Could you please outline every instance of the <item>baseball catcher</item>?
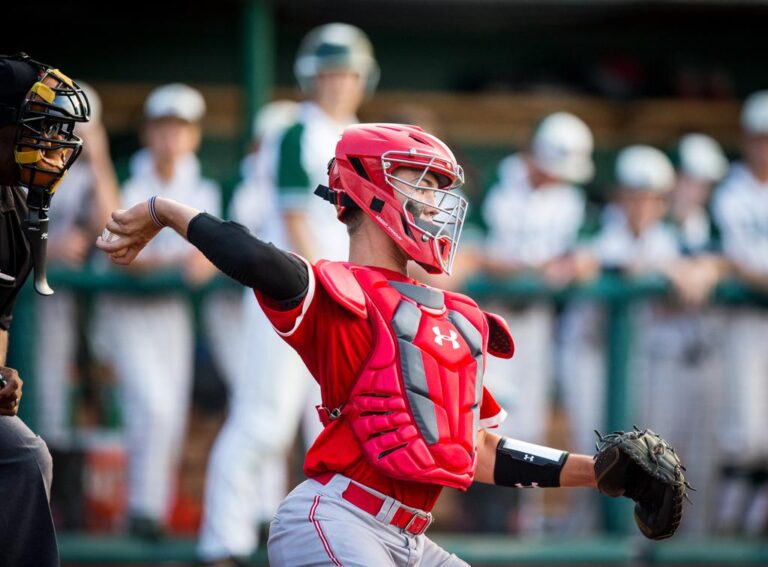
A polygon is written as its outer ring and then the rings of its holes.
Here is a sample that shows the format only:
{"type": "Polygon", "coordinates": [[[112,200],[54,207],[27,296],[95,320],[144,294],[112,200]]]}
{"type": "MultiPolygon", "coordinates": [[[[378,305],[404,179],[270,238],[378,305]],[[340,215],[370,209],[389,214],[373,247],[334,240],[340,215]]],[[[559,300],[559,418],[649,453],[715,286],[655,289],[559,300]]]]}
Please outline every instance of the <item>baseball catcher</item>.
{"type": "MultiPolygon", "coordinates": [[[[158,195],[127,210],[114,212],[105,229],[118,237],[96,241],[117,265],[128,265],[160,230],[168,226],[195,245],[222,271],[250,288],[277,333],[300,354],[321,388],[323,403],[316,409],[325,428],[305,456],[304,470],[308,479],[283,500],[271,524],[267,549],[271,566],[349,565],[467,567],[465,562],[440,547],[425,534],[434,520],[431,511],[444,487],[465,490],[475,481],[504,487],[597,487],[609,494],[637,498],[641,528],[649,537],[670,536],[679,521],[679,505],[664,494],[664,480],[657,487],[654,466],[664,452],[674,453],[662,441],[649,436],[645,470],[628,449],[633,434],[616,436],[616,444],[604,447],[597,459],[494,434],[505,413],[482,382],[488,357],[512,358],[515,344],[503,318],[484,311],[468,296],[426,285],[409,276],[408,263],[414,261],[433,274],[450,274],[468,204],[457,190],[464,184],[463,170],[446,144],[417,127],[397,124],[359,124],[345,128],[329,166],[328,186],[320,185],[314,193],[332,204],[350,234],[349,262],[311,261],[259,240],[242,227],[158,195]]],[[[681,478],[679,461],[672,478],[681,478]]]]}
{"type": "Polygon", "coordinates": [[[659,435],[648,429],[641,430],[636,427],[631,432],[618,431],[604,436],[597,432],[598,440],[596,444],[597,452],[594,458],[597,487],[603,493],[612,497],[625,496],[635,501],[634,518],[639,529],[648,539],[659,540],[671,537],[675,532],[682,518],[683,500],[688,499],[687,490],[692,488],[683,475],[685,469],[673,448],[659,435]]]}

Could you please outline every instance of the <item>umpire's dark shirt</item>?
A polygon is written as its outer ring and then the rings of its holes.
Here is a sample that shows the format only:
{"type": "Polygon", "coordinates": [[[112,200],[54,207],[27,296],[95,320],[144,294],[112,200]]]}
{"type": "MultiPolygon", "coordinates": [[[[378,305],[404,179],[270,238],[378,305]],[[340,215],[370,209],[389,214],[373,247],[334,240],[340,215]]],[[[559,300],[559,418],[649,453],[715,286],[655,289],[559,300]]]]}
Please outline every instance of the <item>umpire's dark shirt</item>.
{"type": "Polygon", "coordinates": [[[12,318],[11,314],[20,288],[28,276],[32,266],[31,253],[24,227],[27,215],[26,196],[25,192],[19,187],[0,185],[0,273],[17,278],[14,286],[9,286],[0,281],[0,329],[8,330],[12,318]]]}

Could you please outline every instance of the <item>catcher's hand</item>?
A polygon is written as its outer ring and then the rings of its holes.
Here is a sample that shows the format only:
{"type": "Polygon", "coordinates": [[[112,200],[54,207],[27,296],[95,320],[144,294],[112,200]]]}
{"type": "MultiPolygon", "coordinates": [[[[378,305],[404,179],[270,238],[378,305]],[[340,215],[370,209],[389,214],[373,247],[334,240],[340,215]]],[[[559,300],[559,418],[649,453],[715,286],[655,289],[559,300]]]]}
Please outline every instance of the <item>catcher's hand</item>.
{"type": "Polygon", "coordinates": [[[673,448],[657,434],[647,429],[640,430],[636,426],[632,432],[619,431],[604,436],[595,431],[598,437],[594,466],[598,489],[603,493],[611,497],[625,496],[635,501],[634,516],[637,526],[646,537],[656,540],[666,539],[674,534],[681,520],[683,499],[688,499],[687,489],[693,489],[684,478],[684,468],[673,448]]]}

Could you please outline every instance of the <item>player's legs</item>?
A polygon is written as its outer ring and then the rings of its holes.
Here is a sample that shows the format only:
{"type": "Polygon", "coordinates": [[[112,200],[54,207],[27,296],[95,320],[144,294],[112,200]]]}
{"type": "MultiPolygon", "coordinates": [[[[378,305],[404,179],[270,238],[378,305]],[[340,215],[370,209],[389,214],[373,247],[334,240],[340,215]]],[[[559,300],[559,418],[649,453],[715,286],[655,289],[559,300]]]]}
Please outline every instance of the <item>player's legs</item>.
{"type": "Polygon", "coordinates": [[[715,443],[713,422],[717,398],[717,373],[721,371],[721,357],[718,343],[720,335],[713,327],[717,320],[709,314],[706,318],[703,313],[679,312],[646,319],[647,326],[642,330],[641,353],[643,372],[636,377],[641,394],[637,398],[641,410],[637,422],[662,434],[674,448],[687,468],[686,477],[697,490],[696,506],[697,513],[689,516],[681,526],[681,530],[688,534],[703,533],[710,522],[714,502],[712,498],[715,468],[713,447],[715,443]]]}
{"type": "Polygon", "coordinates": [[[726,361],[730,387],[724,389],[721,424],[721,449],[725,457],[731,462],[748,464],[767,456],[768,447],[765,443],[765,430],[768,426],[768,413],[765,409],[768,398],[768,380],[766,380],[766,350],[763,345],[765,334],[768,330],[768,319],[760,315],[741,310],[733,313],[728,324],[726,361]]]}
{"type": "Polygon", "coordinates": [[[198,545],[199,556],[207,562],[228,557],[245,557],[250,555],[257,546],[256,515],[259,506],[258,497],[260,480],[258,458],[258,452],[249,448],[247,435],[242,435],[236,424],[228,420],[217,437],[209,459],[206,477],[203,520],[198,545]]]}
{"type": "Polygon", "coordinates": [[[394,511],[392,499],[387,499],[378,515],[374,516],[350,503],[341,496],[351,481],[338,474],[325,486],[311,479],[299,485],[281,504],[271,525],[268,546],[270,564],[274,567],[299,567],[337,565],[349,567],[389,566],[393,567],[467,565],[455,557],[447,553],[425,537],[406,534],[387,522],[394,511]]]}
{"type": "MultiPolygon", "coordinates": [[[[607,387],[604,313],[598,304],[585,302],[570,304],[563,315],[557,361],[559,380],[562,390],[564,408],[568,417],[570,434],[569,451],[591,454],[595,447],[595,429],[604,430],[605,424],[607,387]]],[[[591,491],[571,490],[566,528],[568,534],[581,535],[592,533],[599,527],[599,496],[591,491]]]]}
{"type": "Polygon", "coordinates": [[[768,483],[765,479],[768,460],[768,414],[765,410],[768,399],[768,351],[760,346],[762,337],[768,336],[768,315],[758,311],[751,311],[740,315],[738,328],[740,341],[734,350],[742,371],[740,388],[738,393],[742,420],[749,468],[745,472],[750,473],[750,484],[746,507],[743,511],[743,529],[747,534],[757,536],[763,534],[768,526],[768,483]]]}
{"type": "MultiPolygon", "coordinates": [[[[385,535],[384,530],[379,531],[372,517],[365,518],[363,510],[349,510],[336,495],[329,495],[324,487],[310,479],[298,486],[281,504],[271,524],[268,545],[269,563],[274,567],[303,567],[332,565],[350,567],[367,567],[373,565],[384,567],[393,567],[398,564],[381,538],[385,535]]],[[[401,546],[406,547],[407,538],[402,536],[401,546]]]]}
{"type": "MultiPolygon", "coordinates": [[[[244,557],[250,554],[257,546],[255,524],[258,506],[258,488],[260,483],[256,453],[249,444],[240,424],[230,412],[216,438],[209,457],[207,469],[202,523],[198,543],[198,555],[205,561],[212,561],[229,557],[244,557]]],[[[248,395],[247,381],[255,378],[243,372],[246,356],[245,307],[243,298],[253,294],[249,289],[243,293],[229,292],[214,295],[206,300],[203,306],[206,333],[211,345],[215,360],[228,386],[230,405],[248,395]]]]}
{"type": "Polygon", "coordinates": [[[2,497],[0,510],[0,564],[18,567],[55,567],[59,566],[57,543],[48,502],[52,477],[52,464],[50,455],[44,441],[37,436],[17,417],[2,416],[0,420],[0,493],[2,497]]]}
{"type": "Polygon", "coordinates": [[[244,301],[243,354],[240,367],[231,384],[230,409],[227,419],[216,441],[210,458],[206,483],[205,510],[199,545],[199,554],[203,559],[210,560],[230,556],[248,556],[257,548],[257,522],[271,516],[285,493],[286,455],[289,447],[295,437],[307,389],[313,382],[296,353],[276,335],[251,294],[248,290],[244,301]]]}
{"type": "Polygon", "coordinates": [[[765,405],[768,398],[768,383],[761,360],[766,354],[760,334],[768,331],[760,323],[760,317],[746,309],[735,309],[726,315],[728,332],[725,336],[725,363],[727,383],[723,386],[719,415],[718,459],[722,468],[718,496],[716,529],[725,533],[737,532],[745,528],[745,521],[750,515],[749,510],[753,500],[751,474],[752,468],[760,458],[765,456],[765,449],[760,447],[762,432],[758,429],[765,426],[765,405]]]}
{"type": "Polygon", "coordinates": [[[129,510],[132,515],[164,523],[171,503],[176,468],[184,437],[190,389],[193,339],[191,314],[184,300],[170,300],[166,298],[150,303],[126,305],[127,310],[117,316],[122,322],[124,349],[117,351],[116,367],[123,397],[127,452],[129,460],[129,510]]]}

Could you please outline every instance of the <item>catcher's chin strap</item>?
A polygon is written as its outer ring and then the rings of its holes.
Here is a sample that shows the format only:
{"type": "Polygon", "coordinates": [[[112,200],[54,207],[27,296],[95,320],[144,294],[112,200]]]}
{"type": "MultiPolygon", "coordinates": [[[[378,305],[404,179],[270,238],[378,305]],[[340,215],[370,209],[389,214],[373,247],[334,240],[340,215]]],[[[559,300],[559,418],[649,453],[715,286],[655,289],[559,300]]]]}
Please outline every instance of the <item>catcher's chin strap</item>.
{"type": "Polygon", "coordinates": [[[360,207],[345,193],[335,190],[321,184],[315,189],[314,194],[331,203],[348,209],[355,209],[360,207]]]}

